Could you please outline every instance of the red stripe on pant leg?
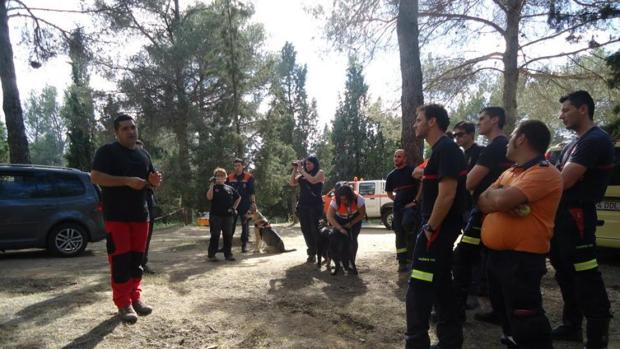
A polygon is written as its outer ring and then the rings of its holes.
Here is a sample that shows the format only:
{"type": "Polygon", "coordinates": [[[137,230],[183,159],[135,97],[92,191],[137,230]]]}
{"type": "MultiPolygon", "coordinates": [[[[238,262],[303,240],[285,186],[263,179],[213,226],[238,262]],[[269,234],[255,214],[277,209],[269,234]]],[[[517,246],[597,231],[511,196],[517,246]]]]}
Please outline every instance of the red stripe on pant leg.
{"type": "Polygon", "coordinates": [[[125,269],[129,269],[130,267],[129,258],[118,258],[130,253],[131,245],[130,228],[127,222],[105,221],[104,223],[107,231],[110,235],[115,249],[108,255],[108,259],[110,267],[111,279],[111,284],[114,304],[118,307],[125,307],[131,304],[131,299],[130,294],[132,287],[131,279],[126,281],[127,282],[117,283],[114,279],[114,270],[118,268],[125,269]],[[117,265],[120,260],[123,265],[117,265]]]}
{"type": "MultiPolygon", "coordinates": [[[[131,252],[135,252],[144,253],[148,236],[149,224],[148,222],[130,222],[131,230],[131,252]]],[[[132,302],[136,301],[140,298],[142,289],[141,288],[141,277],[132,277],[131,282],[130,297],[132,302]]],[[[140,268],[139,264],[132,267],[140,268]]]]}

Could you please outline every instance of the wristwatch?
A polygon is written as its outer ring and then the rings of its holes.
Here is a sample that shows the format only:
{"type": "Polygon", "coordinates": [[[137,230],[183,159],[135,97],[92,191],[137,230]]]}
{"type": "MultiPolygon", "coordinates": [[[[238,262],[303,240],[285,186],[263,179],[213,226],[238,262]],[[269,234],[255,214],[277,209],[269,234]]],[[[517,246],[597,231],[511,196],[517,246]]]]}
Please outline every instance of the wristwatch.
{"type": "Polygon", "coordinates": [[[437,231],[437,229],[435,229],[429,224],[427,223],[422,226],[423,231],[427,231],[431,233],[436,233],[437,231]]]}

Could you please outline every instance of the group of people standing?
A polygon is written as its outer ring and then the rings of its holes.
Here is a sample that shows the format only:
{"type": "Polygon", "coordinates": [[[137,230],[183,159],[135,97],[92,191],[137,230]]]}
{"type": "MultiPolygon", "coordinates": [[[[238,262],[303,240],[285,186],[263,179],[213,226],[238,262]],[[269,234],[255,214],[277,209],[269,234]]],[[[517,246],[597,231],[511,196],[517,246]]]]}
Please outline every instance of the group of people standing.
{"type": "MultiPolygon", "coordinates": [[[[546,161],[544,155],[551,141],[550,131],[542,121],[526,120],[519,124],[509,139],[502,131],[505,121],[504,110],[498,107],[483,108],[478,117],[479,133],[488,139],[489,143],[484,149],[474,143],[475,127],[469,123],[459,123],[453,128],[456,143],[446,135],[450,120],[447,112],[441,105],[431,104],[419,107],[415,124],[416,136],[425,139],[432,151],[429,158],[418,168],[409,166],[403,149],[394,153],[395,168],[387,177],[385,189],[394,202],[393,228],[396,234],[396,253],[400,272],[410,272],[406,303],[407,323],[406,348],[430,348],[429,319],[432,308],[436,308],[438,344],[434,348],[462,348],[467,296],[475,280],[485,273],[493,312],[489,314],[501,323],[503,330],[502,343],[509,347],[528,348],[552,348],[552,339],[582,341],[582,321],[586,318],[586,349],[607,348],[610,314],[610,304],[596,259],[596,203],[602,200],[613,163],[613,145],[605,132],[594,124],[594,103],[587,91],[577,91],[561,98],[560,120],[579,137],[564,148],[556,166],[546,161]],[[543,308],[540,285],[546,271],[545,256],[550,257],[564,301],[562,324],[552,331],[543,308]],[[420,229],[415,224],[417,214],[421,220],[420,229]],[[484,272],[472,273],[481,264],[484,272]],[[463,234],[456,248],[454,243],[463,234]]],[[[151,219],[146,199],[162,181],[162,174],[155,170],[147,152],[139,148],[135,121],[130,116],[121,115],[113,121],[117,141],[97,149],[91,174],[92,181],[102,187],[108,253],[114,302],[123,321],[134,323],[140,315],[148,315],[153,309],[141,300],[141,281],[151,219]]],[[[212,203],[210,218],[211,234],[208,256],[214,262],[221,233],[224,241],[223,251],[227,260],[232,260],[231,243],[236,221],[241,220],[242,251],[246,253],[249,233],[247,211],[256,208],[253,176],[245,171],[245,163],[237,158],[231,175],[221,168],[216,169],[206,196],[212,203]]],[[[325,176],[315,156],[293,163],[289,184],[300,188],[297,210],[307,248],[307,262],[316,262],[319,222],[323,214],[322,192],[325,176]]],[[[351,239],[353,262],[357,251],[357,239],[364,216],[364,198],[346,186],[336,192],[328,210],[328,218],[335,231],[351,239]]]]}
{"type": "Polygon", "coordinates": [[[498,107],[484,108],[479,115],[479,133],[488,139],[488,145],[482,149],[474,143],[475,127],[470,123],[459,123],[453,128],[456,144],[446,133],[450,122],[447,111],[441,105],[431,104],[418,108],[415,127],[417,136],[425,139],[433,151],[425,163],[420,183],[416,183],[417,171],[406,165],[403,150],[397,150],[394,156],[395,170],[387,177],[386,190],[394,192],[394,225],[399,271],[410,272],[406,303],[407,322],[406,348],[461,348],[464,340],[462,327],[465,320],[466,299],[477,279],[486,277],[492,312],[476,314],[476,319],[501,324],[503,332],[500,342],[510,348],[553,348],[552,340],[582,341],[582,321],[586,318],[586,349],[607,349],[610,305],[595,254],[596,203],[602,200],[613,165],[613,145],[608,135],[593,123],[594,103],[587,91],[576,91],[561,98],[560,118],[568,130],[574,131],[578,137],[563,149],[558,164],[551,164],[544,157],[551,140],[550,131],[542,121],[527,120],[520,123],[509,138],[502,131],[505,121],[504,110],[498,107]],[[546,256],[551,260],[563,299],[563,323],[552,330],[544,311],[541,292],[541,280],[546,271],[546,256]],[[412,214],[407,208],[416,208],[422,219],[421,229],[411,232],[404,228],[407,216],[412,214]],[[432,307],[436,310],[438,344],[431,346],[428,331],[432,307]]]}

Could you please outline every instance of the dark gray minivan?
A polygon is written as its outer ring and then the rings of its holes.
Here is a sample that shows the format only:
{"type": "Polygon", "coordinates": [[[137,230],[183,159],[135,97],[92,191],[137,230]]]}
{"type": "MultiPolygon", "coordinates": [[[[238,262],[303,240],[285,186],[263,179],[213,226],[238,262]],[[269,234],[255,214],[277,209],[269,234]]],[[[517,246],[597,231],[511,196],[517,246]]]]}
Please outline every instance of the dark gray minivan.
{"type": "Polygon", "coordinates": [[[35,165],[0,164],[0,250],[34,248],[46,248],[55,255],[66,257],[78,256],[84,250],[88,242],[95,242],[104,239],[106,234],[103,223],[102,208],[100,197],[100,189],[91,183],[89,173],[67,168],[35,165]]]}

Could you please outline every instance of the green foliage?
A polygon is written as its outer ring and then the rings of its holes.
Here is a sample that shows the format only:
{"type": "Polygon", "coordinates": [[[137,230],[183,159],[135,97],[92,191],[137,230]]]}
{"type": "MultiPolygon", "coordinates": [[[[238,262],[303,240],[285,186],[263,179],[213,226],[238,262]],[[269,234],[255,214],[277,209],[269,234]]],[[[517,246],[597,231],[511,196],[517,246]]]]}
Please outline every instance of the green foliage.
{"type": "Polygon", "coordinates": [[[330,183],[341,180],[351,180],[355,177],[371,179],[383,178],[387,170],[392,167],[391,162],[393,151],[399,147],[399,119],[391,115],[386,115],[382,110],[380,101],[372,105],[368,106],[367,95],[368,87],[365,83],[361,65],[357,63],[355,59],[351,59],[347,71],[347,79],[345,87],[344,98],[340,103],[334,119],[329,148],[333,147],[333,156],[330,183]]]}
{"type": "Polygon", "coordinates": [[[0,119],[0,163],[4,162],[8,162],[9,158],[9,152],[7,138],[7,133],[6,128],[3,122],[0,119]]]}
{"type": "Polygon", "coordinates": [[[37,164],[62,166],[64,162],[63,155],[65,143],[64,135],[65,131],[64,121],[60,116],[60,108],[57,102],[57,92],[55,87],[46,85],[38,95],[35,91],[31,91],[24,107],[25,124],[30,145],[30,154],[32,163],[37,164]]]}
{"type": "Polygon", "coordinates": [[[72,73],[72,80],[73,84],[65,91],[65,99],[61,114],[67,125],[67,136],[69,143],[68,149],[65,155],[68,167],[76,168],[85,171],[90,171],[95,150],[94,137],[96,126],[94,114],[94,103],[92,95],[92,90],[89,86],[89,75],[88,70],[89,56],[86,50],[86,43],[82,32],[79,28],[74,30],[71,36],[69,51],[69,55],[71,59],[72,73]]]}

